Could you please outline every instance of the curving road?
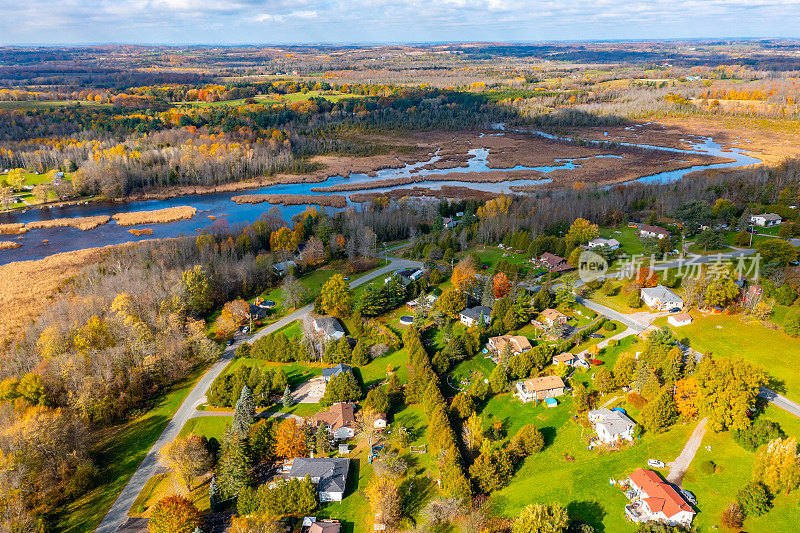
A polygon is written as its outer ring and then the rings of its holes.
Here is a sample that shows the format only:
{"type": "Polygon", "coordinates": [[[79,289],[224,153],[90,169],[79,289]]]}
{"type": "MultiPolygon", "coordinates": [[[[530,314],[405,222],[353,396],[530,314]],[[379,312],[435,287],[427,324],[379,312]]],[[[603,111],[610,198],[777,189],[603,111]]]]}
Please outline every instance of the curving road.
{"type": "MultiPolygon", "coordinates": [[[[186,422],[197,414],[197,407],[206,401],[206,393],[213,382],[223,371],[234,356],[235,349],[244,342],[252,344],[256,340],[277,330],[295,320],[301,319],[313,309],[313,305],[309,305],[292,313],[246,338],[238,340],[231,345],[225,348],[217,362],[205,373],[191,390],[120,494],[96,530],[99,533],[114,533],[128,520],[128,514],[136,498],[146,483],[155,473],[158,463],[159,452],[164,445],[175,439],[186,422]]],[[[389,257],[389,264],[350,282],[351,287],[356,287],[388,273],[405,268],[421,267],[423,263],[404,259],[389,257]]]]}

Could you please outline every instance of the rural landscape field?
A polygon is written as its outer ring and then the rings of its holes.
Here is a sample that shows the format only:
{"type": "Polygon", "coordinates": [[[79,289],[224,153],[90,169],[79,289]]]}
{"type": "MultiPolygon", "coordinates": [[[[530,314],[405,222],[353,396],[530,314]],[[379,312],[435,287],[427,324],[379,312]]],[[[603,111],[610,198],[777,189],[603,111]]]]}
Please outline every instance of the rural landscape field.
{"type": "Polygon", "coordinates": [[[800,36],[798,6],[705,1],[668,8],[660,3],[464,2],[221,2],[72,3],[35,1],[5,10],[10,23],[0,45],[0,532],[203,533],[620,533],[795,532],[800,522],[800,36]]]}

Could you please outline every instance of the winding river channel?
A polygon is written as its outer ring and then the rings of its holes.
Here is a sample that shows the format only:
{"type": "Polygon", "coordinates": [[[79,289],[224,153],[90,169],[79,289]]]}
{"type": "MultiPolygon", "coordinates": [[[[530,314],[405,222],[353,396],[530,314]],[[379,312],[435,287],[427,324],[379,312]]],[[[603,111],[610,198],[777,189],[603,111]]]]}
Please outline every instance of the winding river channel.
{"type": "MultiPolygon", "coordinates": [[[[441,156],[433,155],[429,160],[407,164],[401,168],[379,170],[376,177],[354,173],[347,176],[331,176],[323,182],[272,185],[245,191],[188,195],[170,199],[123,202],[99,202],[0,214],[0,223],[29,222],[62,218],[82,217],[160,209],[168,207],[188,205],[197,208],[198,213],[191,219],[169,223],[140,226],[153,229],[153,235],[137,237],[128,232],[129,228],[117,225],[115,220],[86,232],[70,227],[35,229],[23,235],[2,235],[0,240],[22,242],[22,247],[0,251],[0,265],[15,261],[38,259],[61,252],[155,238],[195,235],[215,224],[243,224],[252,222],[273,206],[267,203],[255,204],[235,204],[230,197],[240,194],[268,194],[325,195],[330,193],[312,191],[313,188],[332,186],[345,183],[355,184],[400,178],[414,177],[420,181],[410,184],[371,188],[367,192],[378,193],[400,188],[419,187],[438,189],[445,185],[462,187],[498,193],[511,192],[513,186],[546,184],[553,180],[545,176],[555,170],[568,170],[581,167],[582,158],[554,160],[554,166],[538,167],[517,166],[505,169],[490,168],[486,162],[490,151],[482,146],[470,149],[466,166],[444,169],[421,168],[439,160],[441,156]],[[541,179],[518,179],[493,183],[484,183],[458,180],[440,181],[423,181],[424,176],[463,174],[492,171],[510,172],[517,170],[540,171],[545,177],[541,179]],[[217,217],[214,222],[209,216],[217,217]]],[[[760,163],[760,160],[736,148],[726,149],[710,138],[701,138],[692,143],[692,151],[655,146],[626,143],[619,144],[674,152],[678,160],[682,154],[697,153],[729,158],[731,162],[706,165],[696,165],[683,169],[654,174],[635,181],[649,183],[676,181],[693,171],[721,168],[730,168],[760,163]]],[[[304,210],[306,205],[278,206],[286,219],[304,210]]],[[[550,138],[557,138],[540,132],[531,132],[550,138]]],[[[609,155],[599,155],[591,157],[620,157],[609,155]]],[[[352,194],[359,191],[352,190],[342,194],[352,194]]]]}

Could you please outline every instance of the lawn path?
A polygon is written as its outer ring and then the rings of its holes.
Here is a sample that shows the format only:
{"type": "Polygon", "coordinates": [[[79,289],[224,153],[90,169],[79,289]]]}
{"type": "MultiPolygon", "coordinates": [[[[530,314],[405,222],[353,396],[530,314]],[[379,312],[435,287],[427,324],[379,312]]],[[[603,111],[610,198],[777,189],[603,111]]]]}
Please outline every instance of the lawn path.
{"type": "MultiPolygon", "coordinates": [[[[196,415],[198,406],[206,401],[206,393],[213,382],[233,359],[235,350],[243,341],[252,344],[255,340],[275,331],[295,320],[302,318],[313,309],[313,305],[309,305],[268,326],[246,339],[241,339],[226,347],[217,362],[207,371],[190,392],[124,488],[96,530],[97,533],[114,533],[127,521],[130,509],[147,481],[154,475],[158,465],[159,452],[164,445],[175,439],[186,422],[196,415]]],[[[351,287],[358,286],[394,270],[422,266],[420,262],[390,257],[390,263],[351,282],[351,287]]]]}
{"type": "Polygon", "coordinates": [[[679,487],[682,487],[682,481],[685,473],[688,468],[701,444],[703,436],[705,435],[706,429],[707,418],[703,418],[698,424],[678,457],[672,462],[668,464],[670,471],[667,477],[667,481],[679,487]]]}

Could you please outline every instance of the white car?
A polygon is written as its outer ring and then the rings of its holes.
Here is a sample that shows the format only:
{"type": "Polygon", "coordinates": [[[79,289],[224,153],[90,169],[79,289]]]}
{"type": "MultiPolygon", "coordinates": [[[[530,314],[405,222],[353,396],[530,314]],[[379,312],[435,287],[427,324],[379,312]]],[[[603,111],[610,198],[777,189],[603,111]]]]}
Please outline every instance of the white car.
{"type": "Polygon", "coordinates": [[[648,466],[652,468],[664,468],[666,464],[662,461],[653,459],[649,459],[647,462],[648,466]]]}

